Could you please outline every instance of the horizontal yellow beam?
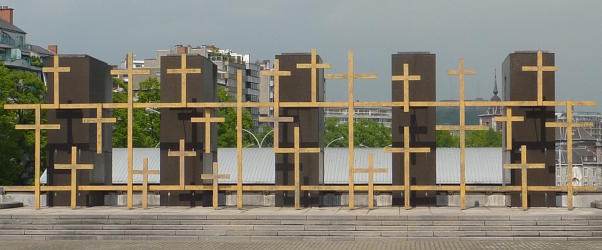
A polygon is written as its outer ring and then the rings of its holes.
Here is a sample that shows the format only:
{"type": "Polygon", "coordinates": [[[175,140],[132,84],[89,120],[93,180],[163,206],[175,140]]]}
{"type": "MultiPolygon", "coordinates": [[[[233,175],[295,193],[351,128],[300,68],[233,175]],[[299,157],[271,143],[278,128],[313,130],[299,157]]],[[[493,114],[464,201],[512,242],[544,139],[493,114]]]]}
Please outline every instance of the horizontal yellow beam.
{"type": "MultiPolygon", "coordinates": [[[[466,185],[466,192],[521,192],[521,186],[507,186],[475,185],[466,185]]],[[[243,191],[294,191],[295,185],[243,185],[243,191]]],[[[348,192],[350,186],[346,185],[305,185],[301,186],[301,191],[329,191],[348,192]]],[[[460,185],[414,185],[409,188],[413,191],[460,191],[460,185]]],[[[99,185],[81,185],[76,188],[80,191],[127,191],[127,185],[109,185],[105,186],[99,185]]],[[[567,192],[567,186],[528,186],[528,191],[535,192],[567,192]]],[[[374,184],[374,191],[404,191],[404,185],[392,185],[374,184]]],[[[150,191],[181,191],[179,185],[148,185],[150,191]]],[[[573,186],[574,192],[593,193],[602,193],[602,187],[592,186],[573,186]]],[[[34,192],[35,187],[33,186],[4,186],[4,192],[34,192]]],[[[208,191],[212,190],[212,185],[186,185],[183,191],[208,191]]],[[[71,186],[40,186],[42,192],[57,191],[70,191],[71,186]]],[[[236,191],[236,184],[219,184],[219,190],[224,191],[236,191]]],[[[368,191],[368,184],[354,184],[354,190],[361,191],[368,191]]],[[[142,191],[142,184],[132,186],[134,191],[142,191]]]]}

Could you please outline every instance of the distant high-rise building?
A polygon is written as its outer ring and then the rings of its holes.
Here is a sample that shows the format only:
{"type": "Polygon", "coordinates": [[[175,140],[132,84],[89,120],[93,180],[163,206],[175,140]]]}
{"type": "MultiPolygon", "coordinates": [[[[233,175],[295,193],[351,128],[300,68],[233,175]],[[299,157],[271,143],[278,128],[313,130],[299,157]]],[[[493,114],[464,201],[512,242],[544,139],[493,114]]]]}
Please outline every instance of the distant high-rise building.
{"type": "MultiPolygon", "coordinates": [[[[274,80],[273,76],[260,76],[259,93],[259,102],[272,102],[274,99],[274,80]]],[[[273,107],[262,107],[264,108],[259,108],[259,112],[260,116],[273,116],[273,107]]],[[[271,70],[273,67],[270,60],[264,60],[259,62],[260,70],[271,70]]]]}
{"type": "MultiPolygon", "coordinates": [[[[133,60],[134,68],[143,68],[148,69],[152,72],[149,76],[141,75],[135,75],[133,81],[133,89],[135,93],[139,90],[139,83],[151,77],[155,77],[160,80],[160,65],[162,56],[186,54],[189,55],[200,55],[206,57],[217,66],[217,85],[225,88],[233,98],[236,98],[236,82],[237,70],[242,70],[243,76],[243,102],[258,102],[260,93],[260,74],[261,66],[259,63],[251,62],[249,54],[242,54],[234,52],[228,49],[221,49],[213,45],[203,45],[194,47],[190,46],[177,45],[169,49],[156,51],[156,58],[140,60],[133,60]]],[[[248,108],[252,115],[256,126],[258,126],[259,108],[248,108]]],[[[114,75],[127,83],[128,82],[127,75],[114,75]]],[[[126,59],[117,68],[127,68],[126,59]]]]}

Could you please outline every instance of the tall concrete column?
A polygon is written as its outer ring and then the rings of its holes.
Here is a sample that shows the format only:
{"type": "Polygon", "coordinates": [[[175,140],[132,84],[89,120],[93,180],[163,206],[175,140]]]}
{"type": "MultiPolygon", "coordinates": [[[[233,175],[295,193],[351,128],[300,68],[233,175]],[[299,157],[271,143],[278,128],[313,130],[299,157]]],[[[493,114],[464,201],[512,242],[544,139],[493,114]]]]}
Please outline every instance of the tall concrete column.
{"type": "MultiPolygon", "coordinates": [[[[96,118],[96,109],[71,109],[67,110],[47,110],[48,124],[60,124],[60,130],[47,130],[48,141],[47,148],[48,165],[47,174],[48,185],[70,185],[71,170],[54,170],[54,164],[71,163],[71,147],[76,146],[78,150],[77,163],[94,164],[94,170],[78,170],[77,177],[78,185],[111,185],[112,181],[112,124],[106,123],[102,125],[102,154],[97,154],[96,124],[83,123],[81,118],[96,118]]],[[[60,73],[59,84],[59,104],[76,103],[112,103],[112,79],[110,75],[110,65],[88,55],[59,55],[59,67],[70,67],[70,73],[60,73]]],[[[77,201],[77,206],[91,206],[104,205],[104,192],[78,192],[77,201]]],[[[68,206],[70,202],[70,192],[49,192],[48,197],[48,206],[68,206]]],[[[54,80],[53,73],[45,73],[47,81],[47,94],[46,103],[54,103],[54,80]]],[[[109,110],[103,110],[103,117],[111,117],[113,112],[109,110]]],[[[45,66],[52,67],[54,62],[50,59],[45,66]]]]}
{"type": "MultiPolygon", "coordinates": [[[[512,107],[512,116],[524,116],[525,122],[513,122],[512,127],[512,151],[504,153],[504,163],[520,163],[521,159],[520,146],[527,145],[527,158],[530,163],[545,163],[546,169],[528,170],[528,184],[535,186],[543,185],[550,186],[555,186],[555,128],[545,128],[545,122],[555,121],[555,107],[512,107]]],[[[502,65],[503,99],[509,101],[537,101],[537,72],[522,71],[522,66],[532,66],[537,65],[537,52],[515,52],[508,55],[502,65]]],[[[529,207],[556,206],[555,192],[529,192],[528,203],[529,207]]],[[[555,72],[543,72],[543,101],[555,101],[555,72]]],[[[543,66],[555,66],[554,53],[543,53],[543,66]]],[[[521,186],[521,175],[520,170],[511,170],[511,184],[521,186]]],[[[520,192],[513,192],[511,198],[511,206],[521,206],[520,192]]],[[[506,143],[503,139],[503,146],[506,150],[506,143]]],[[[504,139],[506,128],[504,124],[504,139]]]]}
{"type": "MultiPolygon", "coordinates": [[[[323,146],[324,132],[324,117],[322,108],[280,108],[280,116],[294,117],[294,123],[280,123],[279,136],[279,147],[294,147],[294,126],[299,126],[300,134],[300,148],[315,148],[323,146]]],[[[280,102],[311,102],[311,69],[297,69],[297,63],[311,63],[311,53],[285,53],[276,57],[280,62],[280,71],[291,71],[291,77],[280,77],[280,102]]],[[[323,182],[323,149],[320,153],[300,154],[300,185],[317,185],[323,182]]],[[[294,185],[294,158],[292,154],[276,154],[276,185],[294,185]]],[[[316,84],[317,101],[324,101],[324,69],[317,69],[316,84]]],[[[320,201],[320,192],[303,192],[301,199],[301,204],[306,206],[310,204],[319,205],[320,201]]],[[[292,192],[285,193],[279,192],[276,197],[276,206],[292,205],[294,201],[294,196],[292,192]]],[[[318,55],[316,63],[321,63],[321,59],[318,55]]]]}
{"type": "MultiPolygon", "coordinates": [[[[180,178],[179,165],[180,161],[178,157],[167,156],[169,151],[179,151],[179,139],[185,139],[185,151],[196,151],[196,157],[185,157],[185,185],[203,184],[211,184],[210,180],[200,180],[201,173],[212,173],[212,162],[217,160],[217,124],[211,124],[211,153],[205,153],[205,123],[191,123],[191,117],[205,117],[204,109],[200,108],[195,109],[187,108],[169,108],[161,109],[160,136],[161,172],[160,185],[178,185],[180,178]]],[[[208,59],[199,55],[188,55],[186,68],[200,68],[202,73],[187,74],[186,79],[187,85],[186,98],[188,102],[217,102],[217,67],[208,59]]],[[[161,86],[161,103],[179,103],[181,99],[181,74],[167,74],[167,69],[181,69],[181,59],[180,55],[161,56],[160,82],[161,86]]],[[[162,206],[211,206],[211,192],[187,191],[161,191],[160,196],[162,206]]],[[[216,116],[217,112],[213,111],[211,115],[216,116]]]]}
{"type": "MultiPolygon", "coordinates": [[[[409,126],[410,134],[410,147],[431,147],[431,153],[410,154],[410,179],[411,185],[434,185],[436,181],[436,107],[410,108],[409,112],[404,112],[403,107],[394,107],[392,111],[392,131],[393,147],[404,147],[404,126],[409,126]]],[[[404,64],[408,64],[409,75],[420,75],[420,80],[409,81],[409,101],[436,101],[436,55],[425,52],[402,52],[392,55],[392,75],[404,75],[404,64]]],[[[392,185],[404,185],[404,158],[403,154],[394,153],[392,164],[392,185]]],[[[436,203],[436,193],[432,191],[411,192],[411,205],[432,205],[436,203]]],[[[403,101],[404,97],[403,81],[392,81],[392,101],[403,101]]],[[[393,197],[393,205],[403,205],[404,201],[401,192],[394,192],[393,197]]]]}

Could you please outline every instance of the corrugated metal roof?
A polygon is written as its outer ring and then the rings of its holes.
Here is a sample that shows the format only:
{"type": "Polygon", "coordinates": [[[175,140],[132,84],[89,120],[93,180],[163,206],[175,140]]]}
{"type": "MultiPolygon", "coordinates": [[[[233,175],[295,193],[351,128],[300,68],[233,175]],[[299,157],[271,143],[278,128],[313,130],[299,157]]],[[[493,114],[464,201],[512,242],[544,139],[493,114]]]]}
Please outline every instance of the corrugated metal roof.
{"type": "MultiPolygon", "coordinates": [[[[248,184],[275,184],[275,156],[273,148],[243,148],[243,154],[242,158],[243,162],[243,183],[248,184]]],[[[230,184],[236,183],[237,177],[237,155],[236,148],[218,148],[218,165],[220,174],[230,174],[230,178],[219,180],[219,183],[230,184]]]]}
{"type": "MultiPolygon", "coordinates": [[[[349,152],[348,148],[326,148],[324,154],[324,184],[348,184],[349,174],[349,152]]],[[[386,168],[388,173],[378,173],[374,174],[374,183],[379,184],[388,184],[392,183],[392,157],[391,153],[384,152],[383,148],[355,148],[354,161],[356,168],[367,168],[369,153],[373,151],[374,157],[374,168],[386,168]]],[[[356,173],[354,177],[354,183],[359,184],[363,184],[368,183],[368,174],[356,173]]]]}
{"type": "MultiPolygon", "coordinates": [[[[466,148],[466,180],[468,184],[501,184],[503,179],[502,148],[466,148]]],[[[243,148],[243,184],[275,184],[275,155],[272,148],[243,148]]],[[[324,153],[324,184],[348,184],[348,148],[325,148],[324,153]]],[[[378,173],[374,175],[374,183],[379,184],[390,184],[392,180],[392,154],[386,152],[381,148],[356,148],[354,158],[355,166],[359,168],[368,168],[368,156],[371,151],[374,155],[374,168],[387,168],[387,173],[378,173]]],[[[459,183],[460,170],[459,165],[459,148],[437,148],[436,179],[437,184],[455,184],[459,183]]],[[[237,157],[235,148],[218,148],[218,163],[221,174],[230,174],[230,179],[220,179],[219,183],[230,184],[236,183],[237,177],[237,157]]],[[[113,165],[112,177],[114,184],[127,184],[127,148],[115,148],[112,155],[113,165]]],[[[149,169],[159,169],[160,163],[160,148],[134,148],[134,169],[141,169],[143,158],[149,157],[149,169]]],[[[365,184],[368,180],[368,174],[355,174],[355,184],[365,184]]],[[[159,183],[160,175],[149,175],[149,183],[159,183]]],[[[142,175],[134,175],[134,183],[142,183],[142,175]]],[[[46,184],[46,171],[41,178],[41,183],[46,184]]],[[[509,181],[509,175],[506,175],[506,180],[509,181]]]]}
{"type": "MultiPolygon", "coordinates": [[[[112,163],[113,161],[112,176],[113,184],[127,184],[128,173],[127,171],[128,167],[127,148],[114,148],[112,152],[112,163]]],[[[142,170],[144,157],[149,159],[148,168],[151,170],[160,170],[160,148],[134,148],[133,155],[134,158],[133,165],[134,170],[142,170]]],[[[149,175],[148,183],[159,184],[160,182],[160,175],[149,175]]],[[[142,175],[133,175],[133,183],[142,183],[142,175]]]]}
{"type": "MultiPolygon", "coordinates": [[[[504,173],[502,158],[502,148],[466,148],[466,184],[502,184],[503,180],[503,171],[504,173]]],[[[460,148],[437,148],[436,179],[436,184],[458,184],[460,179],[460,148]]]]}

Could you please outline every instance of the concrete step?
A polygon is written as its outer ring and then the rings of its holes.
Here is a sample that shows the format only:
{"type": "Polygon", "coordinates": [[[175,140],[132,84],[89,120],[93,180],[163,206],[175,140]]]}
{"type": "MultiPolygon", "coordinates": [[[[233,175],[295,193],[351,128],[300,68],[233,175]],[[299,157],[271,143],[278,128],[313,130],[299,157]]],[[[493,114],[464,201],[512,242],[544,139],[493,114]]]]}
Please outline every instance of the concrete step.
{"type": "Polygon", "coordinates": [[[270,238],[319,239],[401,238],[405,239],[424,238],[469,239],[508,239],[539,238],[563,240],[602,239],[602,214],[597,213],[535,215],[531,214],[507,215],[405,215],[401,216],[381,215],[351,215],[255,214],[182,214],[178,213],[166,214],[133,213],[109,214],[80,214],[58,213],[41,214],[32,212],[19,214],[0,213],[0,239],[76,239],[87,240],[110,239],[114,240],[183,239],[200,239],[211,237],[249,239],[270,238]]]}

